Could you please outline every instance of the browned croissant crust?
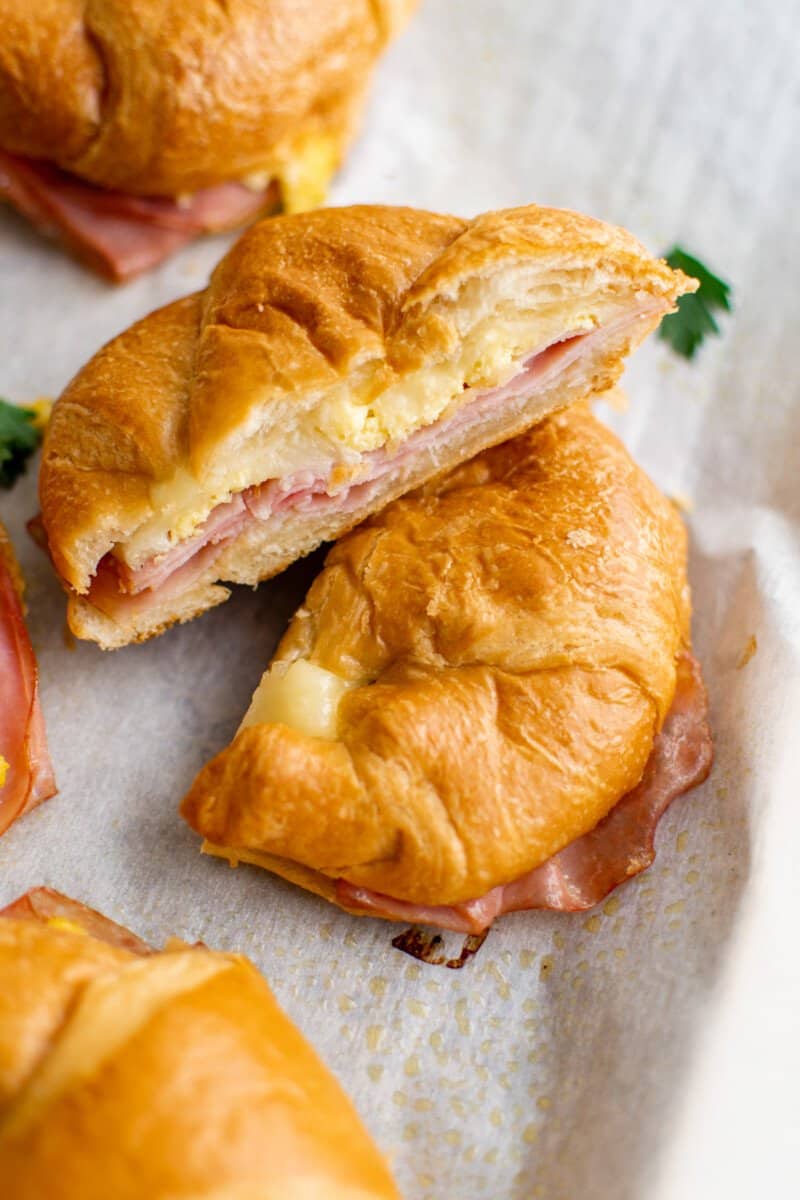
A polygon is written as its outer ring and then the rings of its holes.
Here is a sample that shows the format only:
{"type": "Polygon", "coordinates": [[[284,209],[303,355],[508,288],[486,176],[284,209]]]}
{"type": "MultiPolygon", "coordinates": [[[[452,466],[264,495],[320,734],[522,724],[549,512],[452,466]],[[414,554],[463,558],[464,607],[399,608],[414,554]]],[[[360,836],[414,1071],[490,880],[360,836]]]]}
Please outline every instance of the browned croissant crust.
{"type": "Polygon", "coordinates": [[[0,568],[5,567],[21,600],[24,596],[25,585],[23,576],[12,545],[5,528],[0,522],[0,568]]]}
{"type": "MultiPolygon", "coordinates": [[[[91,934],[105,923],[90,911],[87,931],[77,904],[44,891],[44,908],[61,915],[30,920],[0,915],[0,1180],[8,1200],[255,1200],[397,1200],[398,1194],[383,1162],[344,1093],[276,1003],[263,978],[245,958],[172,942],[162,953],[132,953],[130,937],[113,946],[91,934]]],[[[111,926],[113,941],[123,931],[111,926]]],[[[26,911],[19,901],[10,911],[26,911]]]]}
{"type": "Polygon", "coordinates": [[[579,405],[484,453],[435,485],[396,502],[336,545],[282,641],[240,731],[231,744],[200,772],[182,806],[183,815],[217,854],[259,863],[333,899],[337,878],[415,904],[449,906],[521,877],[590,829],[639,781],[675,692],[677,659],[690,640],[685,531],[679,517],[614,436],[579,405]]]}
{"type": "Polygon", "coordinates": [[[40,478],[42,513],[55,566],[72,592],[68,616],[74,632],[110,648],[146,638],[227,598],[220,581],[255,584],[406,492],[494,444],[517,435],[548,412],[611,386],[622,371],[624,359],[694,282],[652,257],[630,234],[579,214],[531,206],[464,219],[401,208],[359,207],[327,210],[264,221],[247,232],[219,264],[206,291],[175,302],[139,322],[102,349],[79,373],[56,404],[47,434],[40,478]],[[286,509],[277,520],[251,520],[177,596],[146,593],[147,604],[125,613],[99,611],[91,581],[102,560],[135,572],[160,561],[200,530],[227,503],[249,496],[266,481],[281,485],[306,474],[320,480],[326,505],[286,509]],[[397,464],[370,490],[361,487],[378,454],[397,464]],[[528,393],[506,381],[546,364],[528,393]]]}
{"type": "Polygon", "coordinates": [[[18,154],[47,160],[92,183],[134,194],[174,196],[250,176],[292,176],[293,163],[309,155],[329,160],[326,175],[330,175],[352,135],[374,63],[386,43],[416,4],[412,0],[149,0],[0,0],[0,147],[18,154]]]}

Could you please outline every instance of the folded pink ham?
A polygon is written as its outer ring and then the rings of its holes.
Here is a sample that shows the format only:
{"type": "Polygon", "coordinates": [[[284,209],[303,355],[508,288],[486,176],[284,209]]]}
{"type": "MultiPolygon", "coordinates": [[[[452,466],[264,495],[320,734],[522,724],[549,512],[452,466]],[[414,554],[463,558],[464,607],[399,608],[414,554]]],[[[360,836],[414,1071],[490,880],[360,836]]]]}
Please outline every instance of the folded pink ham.
{"type": "Polygon", "coordinates": [[[587,350],[592,342],[615,335],[621,326],[637,320],[641,313],[589,333],[568,334],[527,358],[518,374],[505,384],[492,389],[474,389],[474,395],[455,411],[414,432],[398,445],[383,447],[363,455],[358,475],[352,483],[329,492],[333,462],[321,470],[302,470],[283,479],[272,479],[249,488],[216,507],[196,532],[168,552],[132,569],[111,552],[101,560],[87,598],[91,604],[111,618],[135,617],[157,600],[162,601],[189,588],[214,561],[253,522],[279,523],[289,512],[306,511],[317,515],[354,512],[368,502],[380,485],[403,478],[418,453],[446,445],[453,436],[462,437],[504,403],[524,404],[587,350]]]}
{"type": "Polygon", "coordinates": [[[475,935],[488,929],[496,918],[508,912],[539,908],[571,912],[593,907],[621,883],[647,868],[655,858],[654,841],[657,824],[671,801],[706,779],[712,763],[712,742],[707,720],[707,699],[698,663],[687,653],[680,661],[674,703],[657,738],[640,783],[617,803],[609,813],[593,830],[571,843],[536,869],[508,884],[495,887],[484,896],[452,906],[419,906],[355,886],[342,879],[337,881],[336,898],[345,907],[389,919],[434,926],[475,935]]]}
{"type": "Polygon", "coordinates": [[[37,666],[24,621],[21,601],[11,567],[4,554],[4,545],[0,540],[0,757],[5,761],[0,767],[0,779],[5,773],[5,780],[0,785],[0,834],[4,833],[17,818],[54,794],[57,790],[47,746],[43,719],[39,703],[37,666]]]}
{"type": "Polygon", "coordinates": [[[183,200],[158,197],[137,197],[96,187],[49,164],[16,156],[0,150],[0,199],[6,199],[45,234],[59,238],[96,269],[116,281],[123,281],[156,265],[201,233],[229,229],[248,222],[277,205],[280,193],[276,183],[258,191],[233,181],[202,190],[183,200]]]}
{"type": "Polygon", "coordinates": [[[52,889],[45,887],[37,887],[30,890],[0,911],[0,917],[18,920],[29,920],[44,924],[50,921],[65,922],[79,927],[92,937],[118,948],[144,957],[154,952],[150,946],[127,929],[93,909],[52,889]]]}

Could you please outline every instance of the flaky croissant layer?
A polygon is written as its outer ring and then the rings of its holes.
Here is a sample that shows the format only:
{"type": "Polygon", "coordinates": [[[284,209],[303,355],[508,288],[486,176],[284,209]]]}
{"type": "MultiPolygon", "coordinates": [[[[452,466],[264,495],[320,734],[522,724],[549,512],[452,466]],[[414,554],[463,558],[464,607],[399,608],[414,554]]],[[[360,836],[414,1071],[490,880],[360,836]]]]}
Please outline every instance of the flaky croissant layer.
{"type": "Polygon", "coordinates": [[[675,693],[677,663],[690,638],[685,531],[677,514],[610,432],[583,407],[575,407],[469,462],[442,481],[394,503],[337,544],[286,634],[233,744],[202,770],[182,806],[183,815],[217,853],[260,863],[334,899],[337,879],[420,905],[447,905],[469,900],[522,876],[595,826],[639,782],[675,693]]]}

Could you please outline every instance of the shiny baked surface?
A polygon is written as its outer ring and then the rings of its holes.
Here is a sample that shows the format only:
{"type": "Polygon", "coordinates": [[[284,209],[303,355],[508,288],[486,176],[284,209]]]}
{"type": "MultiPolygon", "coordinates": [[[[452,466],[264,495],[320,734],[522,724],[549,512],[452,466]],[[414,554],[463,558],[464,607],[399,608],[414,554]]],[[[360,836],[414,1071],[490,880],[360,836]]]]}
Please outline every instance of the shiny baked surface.
{"type": "MultiPolygon", "coordinates": [[[[169,1200],[177,1196],[276,1200],[280,1197],[386,1200],[398,1197],[385,1165],[340,1087],[278,1006],[264,980],[246,958],[172,941],[163,952],[138,952],[97,939],[83,927],[79,905],[67,903],[66,915],[28,919],[0,916],[0,1180],[14,1200],[108,1200],[169,1200]]],[[[90,913],[101,932],[104,919],[90,913]]]]}

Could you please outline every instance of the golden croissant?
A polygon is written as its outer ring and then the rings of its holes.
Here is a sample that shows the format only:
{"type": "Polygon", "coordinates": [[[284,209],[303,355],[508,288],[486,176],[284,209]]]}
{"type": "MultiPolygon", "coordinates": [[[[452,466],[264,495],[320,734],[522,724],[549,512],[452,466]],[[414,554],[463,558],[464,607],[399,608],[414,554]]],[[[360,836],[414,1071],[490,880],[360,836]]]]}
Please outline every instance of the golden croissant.
{"type": "Polygon", "coordinates": [[[277,1005],[263,978],[244,957],[172,941],[160,953],[101,915],[47,889],[36,889],[0,913],[0,1180],[8,1200],[278,1200],[400,1200],[388,1170],[342,1090],[277,1005]]]}

